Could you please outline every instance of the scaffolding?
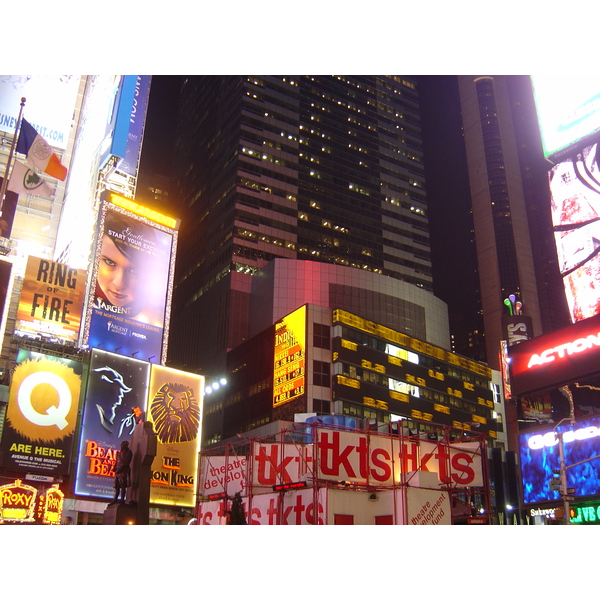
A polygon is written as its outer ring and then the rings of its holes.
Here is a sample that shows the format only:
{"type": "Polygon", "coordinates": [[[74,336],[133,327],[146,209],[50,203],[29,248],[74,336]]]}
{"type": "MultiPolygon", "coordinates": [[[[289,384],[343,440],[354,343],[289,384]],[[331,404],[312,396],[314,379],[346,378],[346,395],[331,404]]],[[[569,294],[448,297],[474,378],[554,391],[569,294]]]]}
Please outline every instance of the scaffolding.
{"type": "Polygon", "coordinates": [[[275,434],[258,437],[243,437],[200,453],[198,497],[195,524],[228,524],[235,495],[242,499],[247,524],[489,524],[492,515],[488,473],[486,436],[472,431],[445,426],[421,432],[418,421],[406,420],[358,429],[316,421],[308,423],[290,424],[275,434]]]}

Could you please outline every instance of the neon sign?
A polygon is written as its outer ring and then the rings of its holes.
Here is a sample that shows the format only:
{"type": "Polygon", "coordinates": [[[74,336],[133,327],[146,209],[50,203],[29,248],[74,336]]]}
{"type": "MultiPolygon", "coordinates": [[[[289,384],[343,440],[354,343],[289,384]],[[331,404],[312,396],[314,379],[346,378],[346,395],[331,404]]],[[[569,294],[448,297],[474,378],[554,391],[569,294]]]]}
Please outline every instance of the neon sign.
{"type": "Polygon", "coordinates": [[[37,488],[24,484],[18,479],[12,483],[0,486],[0,518],[4,520],[11,521],[31,522],[35,520],[34,513],[37,488]]]}
{"type": "MultiPolygon", "coordinates": [[[[573,431],[567,431],[563,433],[563,443],[568,443],[579,440],[585,440],[600,436],[600,428],[594,426],[590,426],[573,431]]],[[[528,439],[527,444],[530,449],[535,450],[556,445],[559,441],[554,431],[550,431],[542,435],[534,435],[528,439]]]]}
{"type": "Polygon", "coordinates": [[[600,332],[595,335],[589,335],[584,338],[580,338],[552,348],[545,349],[539,354],[533,354],[528,363],[528,368],[553,362],[557,357],[562,359],[567,356],[586,351],[595,346],[600,346],[600,332]]]}

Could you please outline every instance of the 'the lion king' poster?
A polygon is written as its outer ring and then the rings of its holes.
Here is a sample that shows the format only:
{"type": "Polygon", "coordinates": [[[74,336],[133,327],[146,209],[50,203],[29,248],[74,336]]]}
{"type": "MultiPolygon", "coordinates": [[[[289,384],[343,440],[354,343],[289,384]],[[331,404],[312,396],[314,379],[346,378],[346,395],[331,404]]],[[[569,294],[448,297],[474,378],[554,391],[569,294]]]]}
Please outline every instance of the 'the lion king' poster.
{"type": "Polygon", "coordinates": [[[147,415],[152,424],[158,439],[156,456],[152,464],[152,473],[150,493],[150,502],[160,504],[176,504],[180,506],[194,506],[200,442],[204,378],[198,375],[153,365],[151,371],[147,410],[147,415]]]}

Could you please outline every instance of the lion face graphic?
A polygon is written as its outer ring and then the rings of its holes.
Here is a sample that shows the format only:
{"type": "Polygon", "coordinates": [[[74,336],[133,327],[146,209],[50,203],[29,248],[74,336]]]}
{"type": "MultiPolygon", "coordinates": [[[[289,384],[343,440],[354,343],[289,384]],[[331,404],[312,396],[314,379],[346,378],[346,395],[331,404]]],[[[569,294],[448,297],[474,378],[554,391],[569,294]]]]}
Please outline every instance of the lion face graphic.
{"type": "Polygon", "coordinates": [[[154,429],[160,442],[165,444],[180,443],[191,441],[197,437],[200,423],[200,406],[193,389],[186,385],[179,383],[164,383],[157,392],[151,402],[149,411],[154,425],[154,429]]]}

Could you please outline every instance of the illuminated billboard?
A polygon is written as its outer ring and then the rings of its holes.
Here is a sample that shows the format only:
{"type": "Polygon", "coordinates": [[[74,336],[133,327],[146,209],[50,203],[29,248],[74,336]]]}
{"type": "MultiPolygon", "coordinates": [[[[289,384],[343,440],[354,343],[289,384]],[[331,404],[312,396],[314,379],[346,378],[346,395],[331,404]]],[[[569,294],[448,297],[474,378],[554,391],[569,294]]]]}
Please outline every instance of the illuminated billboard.
{"type": "Polygon", "coordinates": [[[152,424],[154,431],[157,435],[157,452],[151,467],[150,502],[183,506],[195,506],[202,412],[204,377],[164,367],[152,365],[150,377],[147,418],[152,424]]]}
{"type": "Polygon", "coordinates": [[[24,110],[28,121],[33,125],[39,133],[51,146],[61,149],[66,149],[68,142],[80,80],[80,76],[68,75],[0,75],[0,130],[14,134],[20,108],[21,98],[26,97],[26,102],[24,110]]]}
{"type": "Polygon", "coordinates": [[[17,365],[12,376],[9,394],[9,400],[2,438],[2,467],[17,472],[52,474],[68,474],[80,399],[82,362],[20,350],[17,356],[17,365]]]}
{"type": "Polygon", "coordinates": [[[334,324],[339,322],[382,339],[381,349],[353,341],[350,329],[341,332],[348,333],[347,337],[335,337],[332,341],[332,356],[335,374],[332,383],[333,397],[371,408],[421,421],[468,430],[475,428],[493,438],[497,437],[495,420],[493,416],[494,405],[491,384],[491,371],[484,365],[341,310],[335,310],[333,314],[334,324]],[[455,367],[469,371],[472,375],[462,374],[455,367]]]}
{"type": "Polygon", "coordinates": [[[125,357],[93,348],[91,354],[87,384],[85,394],[77,463],[75,487],[75,494],[102,499],[114,498],[114,463],[122,441],[130,441],[136,424],[140,420],[145,420],[150,366],[148,362],[125,357]]]}
{"type": "Polygon", "coordinates": [[[597,290],[600,279],[600,170],[598,163],[598,144],[593,144],[554,166],[549,173],[549,183],[551,195],[551,211],[560,272],[563,278],[566,296],[573,323],[600,313],[600,295],[597,290]]]}
{"type": "MultiPolygon", "coordinates": [[[[556,481],[559,477],[554,472],[560,469],[560,460],[559,441],[552,428],[547,427],[543,429],[532,430],[519,435],[520,464],[523,483],[523,503],[533,503],[549,501],[562,501],[556,481]]],[[[568,423],[561,425],[560,430],[563,435],[564,456],[567,479],[567,488],[574,488],[572,495],[576,498],[600,494],[600,459],[596,458],[600,453],[600,417],[576,421],[574,426],[568,423]]]]}
{"type": "Polygon", "coordinates": [[[531,76],[544,153],[548,158],[559,158],[567,153],[573,145],[580,147],[593,135],[600,131],[600,80],[597,75],[587,75],[583,77],[577,72],[562,72],[558,78],[554,71],[543,75],[531,76]]]}
{"type": "Polygon", "coordinates": [[[275,324],[274,380],[273,387],[273,406],[277,407],[304,395],[305,385],[306,325],[306,306],[302,306],[275,324]]]}
{"type": "Polygon", "coordinates": [[[562,329],[513,346],[509,348],[512,393],[517,396],[549,388],[555,388],[573,381],[594,375],[600,371],[600,314],[562,329]]]}
{"type": "Polygon", "coordinates": [[[64,340],[77,341],[80,332],[81,318],[84,301],[86,278],[86,271],[71,268],[67,265],[29,255],[24,276],[18,309],[15,330],[19,332],[30,332],[64,340]]]}
{"type": "Polygon", "coordinates": [[[83,343],[118,353],[143,359],[157,364],[166,361],[166,342],[168,333],[178,221],[167,217],[115,194],[107,194],[103,200],[99,219],[94,266],[90,284],[90,301],[88,307],[83,338],[83,343]]]}

